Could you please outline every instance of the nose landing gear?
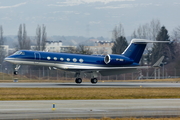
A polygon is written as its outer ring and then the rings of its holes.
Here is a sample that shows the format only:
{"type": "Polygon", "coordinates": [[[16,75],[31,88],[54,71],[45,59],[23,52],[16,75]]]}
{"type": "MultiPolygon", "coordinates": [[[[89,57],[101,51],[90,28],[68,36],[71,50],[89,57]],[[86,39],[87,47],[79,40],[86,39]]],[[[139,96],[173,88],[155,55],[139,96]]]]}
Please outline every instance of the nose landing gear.
{"type": "Polygon", "coordinates": [[[14,75],[18,75],[18,71],[20,67],[20,65],[16,65],[14,73],[14,75]]]}
{"type": "Polygon", "coordinates": [[[14,75],[18,75],[18,71],[14,71],[14,75]]]}

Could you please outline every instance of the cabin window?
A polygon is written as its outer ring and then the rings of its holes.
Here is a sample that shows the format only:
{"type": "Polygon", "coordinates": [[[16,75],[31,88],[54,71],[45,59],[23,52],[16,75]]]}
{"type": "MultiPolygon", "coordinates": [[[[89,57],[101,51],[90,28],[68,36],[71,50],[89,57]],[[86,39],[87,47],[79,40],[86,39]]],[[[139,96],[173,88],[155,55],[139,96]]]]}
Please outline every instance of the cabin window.
{"type": "Polygon", "coordinates": [[[50,60],[52,58],[48,56],[47,59],[50,60]]]}
{"type": "Polygon", "coordinates": [[[73,58],[73,62],[77,62],[77,59],[75,58],[73,58]]]}
{"type": "Polygon", "coordinates": [[[54,60],[57,60],[56,56],[55,58],[54,56],[54,60]]]}
{"type": "Polygon", "coordinates": [[[85,61],[83,59],[79,59],[79,62],[83,63],[81,62],[85,61]]]}
{"type": "Polygon", "coordinates": [[[124,59],[119,59],[119,61],[124,61],[124,59]]]}
{"type": "Polygon", "coordinates": [[[70,59],[68,58],[65,60],[70,61],[70,59]]]}
{"type": "Polygon", "coordinates": [[[61,61],[65,60],[63,59],[65,58],[60,58],[61,61]]]}

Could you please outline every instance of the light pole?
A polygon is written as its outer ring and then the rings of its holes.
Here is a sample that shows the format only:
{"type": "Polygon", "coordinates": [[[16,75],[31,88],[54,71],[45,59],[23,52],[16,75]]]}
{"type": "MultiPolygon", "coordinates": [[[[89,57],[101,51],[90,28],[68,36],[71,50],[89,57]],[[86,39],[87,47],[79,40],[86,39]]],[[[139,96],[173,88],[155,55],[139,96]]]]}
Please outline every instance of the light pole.
{"type": "Polygon", "coordinates": [[[174,76],[175,76],[174,78],[176,78],[176,73],[176,68],[174,68],[174,72],[175,72],[174,76]]]}
{"type": "Polygon", "coordinates": [[[163,68],[163,80],[165,77],[165,66],[163,66],[167,63],[166,62],[162,62],[163,68]]]}

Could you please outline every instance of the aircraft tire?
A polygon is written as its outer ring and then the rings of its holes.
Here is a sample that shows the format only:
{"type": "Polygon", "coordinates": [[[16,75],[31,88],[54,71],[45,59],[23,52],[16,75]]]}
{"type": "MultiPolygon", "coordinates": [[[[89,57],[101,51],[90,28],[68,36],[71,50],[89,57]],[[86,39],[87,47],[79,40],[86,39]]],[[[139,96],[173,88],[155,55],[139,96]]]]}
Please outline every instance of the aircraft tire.
{"type": "Polygon", "coordinates": [[[98,82],[97,78],[92,78],[91,81],[92,84],[96,84],[98,82]]]}
{"type": "Polygon", "coordinates": [[[82,83],[82,79],[81,78],[77,78],[76,77],[75,82],[78,84],[82,83]]]}
{"type": "Polygon", "coordinates": [[[14,71],[14,75],[17,75],[18,73],[18,71],[14,71]]]}

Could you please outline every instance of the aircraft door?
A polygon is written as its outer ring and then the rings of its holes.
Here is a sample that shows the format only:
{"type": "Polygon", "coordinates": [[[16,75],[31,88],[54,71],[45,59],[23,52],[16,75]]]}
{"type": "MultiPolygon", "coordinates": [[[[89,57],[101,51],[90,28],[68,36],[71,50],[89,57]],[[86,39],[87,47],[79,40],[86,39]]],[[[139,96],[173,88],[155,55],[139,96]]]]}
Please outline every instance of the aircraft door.
{"type": "Polygon", "coordinates": [[[40,53],[36,52],[34,54],[34,59],[35,57],[34,62],[35,64],[39,64],[39,60],[41,59],[40,53]]]}

